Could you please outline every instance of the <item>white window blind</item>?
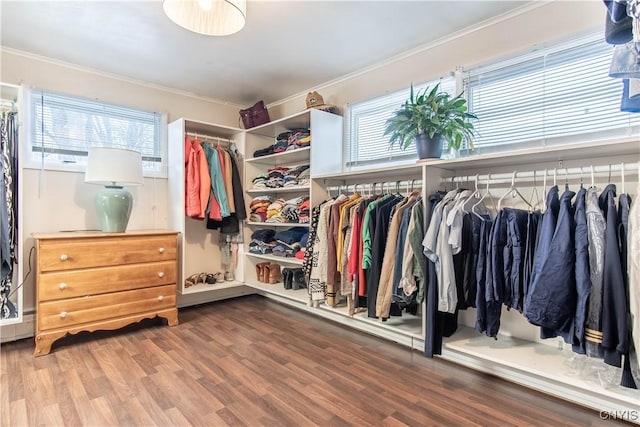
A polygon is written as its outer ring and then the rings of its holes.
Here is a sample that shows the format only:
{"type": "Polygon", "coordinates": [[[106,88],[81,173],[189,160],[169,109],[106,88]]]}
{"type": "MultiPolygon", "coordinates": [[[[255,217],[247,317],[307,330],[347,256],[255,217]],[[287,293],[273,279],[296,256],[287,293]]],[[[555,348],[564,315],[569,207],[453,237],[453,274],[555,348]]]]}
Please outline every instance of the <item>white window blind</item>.
{"type": "Polygon", "coordinates": [[[161,133],[162,118],[161,114],[80,98],[33,89],[31,93],[31,156],[33,160],[44,161],[45,164],[86,164],[87,151],[89,147],[114,147],[130,149],[141,153],[143,162],[143,170],[147,172],[161,172],[163,164],[163,153],[161,133]]]}
{"type": "MultiPolygon", "coordinates": [[[[351,105],[348,110],[349,117],[347,134],[348,146],[348,166],[361,166],[392,161],[412,160],[417,157],[414,143],[403,151],[396,145],[389,150],[389,136],[383,136],[385,129],[385,122],[409,97],[411,88],[407,89],[351,105]]],[[[451,77],[414,86],[414,91],[422,90],[428,86],[432,87],[440,81],[440,90],[455,95],[455,79],[451,77]]]]}
{"type": "Polygon", "coordinates": [[[623,83],[608,76],[613,49],[599,36],[543,50],[509,61],[469,70],[465,80],[469,109],[480,119],[474,124],[478,134],[474,140],[475,148],[481,152],[487,148],[507,149],[511,146],[527,142],[527,147],[552,144],[561,141],[561,143],[577,142],[591,134],[612,134],[612,130],[622,134],[629,133],[630,127],[640,125],[640,116],[619,111],[623,83]]]}

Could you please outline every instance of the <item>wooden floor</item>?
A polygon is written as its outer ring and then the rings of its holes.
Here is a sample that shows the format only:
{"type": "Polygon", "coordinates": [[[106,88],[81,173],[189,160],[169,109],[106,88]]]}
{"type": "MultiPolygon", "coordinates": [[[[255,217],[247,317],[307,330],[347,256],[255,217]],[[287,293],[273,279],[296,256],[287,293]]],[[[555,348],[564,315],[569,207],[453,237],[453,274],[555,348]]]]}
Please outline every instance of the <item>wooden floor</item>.
{"type": "Polygon", "coordinates": [[[526,425],[559,426],[617,425],[614,421],[601,422],[597,413],[443,361],[426,359],[419,352],[348,329],[257,296],[243,298],[180,310],[180,326],[166,328],[158,318],[115,332],[85,333],[57,341],[50,356],[33,357],[33,340],[27,340],[1,345],[1,390],[0,409],[2,426],[78,425],[247,426],[389,426],[526,425]]]}

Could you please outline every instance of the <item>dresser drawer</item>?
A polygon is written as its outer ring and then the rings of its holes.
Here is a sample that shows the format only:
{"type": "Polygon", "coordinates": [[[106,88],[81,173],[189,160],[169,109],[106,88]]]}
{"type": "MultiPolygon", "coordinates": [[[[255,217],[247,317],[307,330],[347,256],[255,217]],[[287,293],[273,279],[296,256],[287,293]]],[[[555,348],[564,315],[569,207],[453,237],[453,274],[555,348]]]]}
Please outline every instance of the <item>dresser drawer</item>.
{"type": "Polygon", "coordinates": [[[177,243],[175,234],[169,235],[160,235],[125,237],[120,236],[73,239],[38,240],[38,264],[40,272],[68,270],[95,267],[110,266],[148,262],[175,260],[177,243]]]}
{"type": "Polygon", "coordinates": [[[169,284],[176,284],[176,261],[171,261],[148,263],[86,269],[80,270],[49,272],[39,275],[37,288],[39,301],[46,301],[129,290],[169,284]]]}
{"type": "Polygon", "coordinates": [[[38,304],[38,314],[39,330],[44,331],[59,328],[65,328],[86,323],[116,318],[139,313],[152,312],[176,307],[176,285],[165,285],[156,287],[126,291],[110,294],[81,297],[65,300],[45,302],[38,304]]]}

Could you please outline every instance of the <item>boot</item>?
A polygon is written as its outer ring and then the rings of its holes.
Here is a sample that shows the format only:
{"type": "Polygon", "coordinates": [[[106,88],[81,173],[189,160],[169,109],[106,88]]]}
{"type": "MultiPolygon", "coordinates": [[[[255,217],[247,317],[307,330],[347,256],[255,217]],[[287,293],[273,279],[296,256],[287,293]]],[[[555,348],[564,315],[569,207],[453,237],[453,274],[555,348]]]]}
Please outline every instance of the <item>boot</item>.
{"type": "Polygon", "coordinates": [[[260,282],[264,282],[264,267],[269,263],[263,262],[261,263],[256,264],[255,269],[256,267],[256,279],[260,282]]]}
{"type": "Polygon", "coordinates": [[[273,263],[269,265],[270,271],[268,278],[268,282],[269,284],[273,284],[277,283],[282,280],[280,279],[282,278],[280,266],[281,265],[273,263]]]}
{"type": "Polygon", "coordinates": [[[282,271],[282,275],[284,287],[284,289],[288,290],[291,289],[291,277],[292,269],[290,268],[283,268],[282,271]]]}
{"type": "Polygon", "coordinates": [[[262,275],[260,281],[264,283],[269,283],[271,269],[271,265],[269,262],[265,262],[262,269],[262,275]]]}

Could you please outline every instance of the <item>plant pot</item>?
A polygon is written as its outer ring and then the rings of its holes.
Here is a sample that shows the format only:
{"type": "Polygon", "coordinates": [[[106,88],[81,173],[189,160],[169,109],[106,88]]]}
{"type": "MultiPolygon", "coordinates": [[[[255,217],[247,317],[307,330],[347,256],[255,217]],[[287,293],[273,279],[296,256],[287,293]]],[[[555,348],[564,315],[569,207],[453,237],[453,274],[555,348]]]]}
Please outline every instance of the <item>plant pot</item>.
{"type": "Polygon", "coordinates": [[[433,138],[430,138],[428,134],[420,134],[415,137],[415,143],[419,159],[440,158],[442,154],[442,150],[443,142],[441,134],[435,134],[433,138]]]}

